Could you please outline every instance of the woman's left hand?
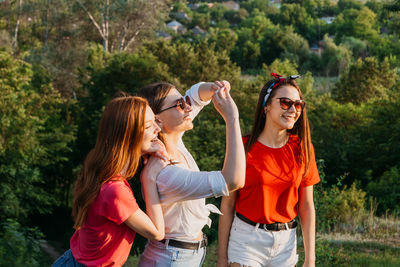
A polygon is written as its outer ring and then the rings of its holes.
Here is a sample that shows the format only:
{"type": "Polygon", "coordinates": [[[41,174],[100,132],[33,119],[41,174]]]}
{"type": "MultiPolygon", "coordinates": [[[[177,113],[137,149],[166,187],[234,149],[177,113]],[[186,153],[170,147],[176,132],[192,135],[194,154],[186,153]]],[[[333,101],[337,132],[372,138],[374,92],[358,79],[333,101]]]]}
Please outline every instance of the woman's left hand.
{"type": "Polygon", "coordinates": [[[211,84],[210,88],[214,95],[217,91],[219,90],[217,89],[220,89],[224,87],[229,91],[230,91],[231,87],[229,82],[225,80],[221,80],[223,81],[215,81],[215,82],[211,84]]]}
{"type": "Polygon", "coordinates": [[[156,141],[153,141],[152,149],[151,153],[143,156],[143,163],[146,164],[150,156],[154,156],[159,158],[165,161],[169,161],[169,156],[167,152],[164,144],[161,140],[157,139],[156,141]]]}
{"type": "Polygon", "coordinates": [[[151,157],[148,157],[145,163],[144,162],[145,166],[143,169],[141,173],[141,182],[148,182],[153,181],[153,183],[156,179],[156,178],[162,169],[168,165],[168,161],[166,161],[158,157],[154,156],[149,156],[151,157]]]}

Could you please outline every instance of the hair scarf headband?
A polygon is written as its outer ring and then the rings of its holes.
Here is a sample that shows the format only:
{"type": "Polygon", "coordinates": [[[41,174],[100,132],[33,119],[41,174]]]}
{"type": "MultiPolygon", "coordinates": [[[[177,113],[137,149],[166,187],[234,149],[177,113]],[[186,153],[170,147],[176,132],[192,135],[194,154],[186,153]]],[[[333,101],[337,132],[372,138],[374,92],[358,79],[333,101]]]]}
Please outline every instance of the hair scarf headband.
{"type": "MultiPolygon", "coordinates": [[[[272,76],[280,80],[277,81],[272,83],[267,89],[266,95],[265,95],[263,103],[263,107],[265,107],[266,104],[272,90],[272,89],[276,88],[279,84],[285,80],[285,78],[281,77],[283,76],[275,73],[271,73],[272,76]]],[[[287,78],[294,79],[296,79],[300,77],[300,75],[292,75],[287,78]]]]}

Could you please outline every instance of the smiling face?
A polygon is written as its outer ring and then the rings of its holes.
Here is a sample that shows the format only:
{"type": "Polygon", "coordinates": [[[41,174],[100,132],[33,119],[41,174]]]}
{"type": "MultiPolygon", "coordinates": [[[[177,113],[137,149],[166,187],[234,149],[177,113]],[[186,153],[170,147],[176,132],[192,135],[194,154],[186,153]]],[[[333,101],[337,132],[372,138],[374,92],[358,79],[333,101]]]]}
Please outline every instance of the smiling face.
{"type": "Polygon", "coordinates": [[[278,130],[289,130],[293,128],[296,122],[299,118],[301,114],[301,111],[297,111],[294,104],[287,110],[281,109],[279,98],[288,98],[293,101],[300,100],[300,96],[298,91],[295,87],[288,85],[284,85],[278,89],[272,97],[270,103],[263,109],[266,113],[266,123],[267,127],[272,127],[278,130]]]}
{"type": "Polygon", "coordinates": [[[191,106],[187,105],[183,110],[177,103],[183,97],[176,88],[172,88],[169,92],[163,101],[162,105],[161,110],[168,109],[156,115],[156,117],[159,122],[162,129],[165,134],[174,133],[180,133],[192,129],[193,125],[192,120],[190,116],[190,113],[192,110],[191,106]],[[168,108],[175,105],[178,105],[174,108],[166,109],[168,108]]]}
{"type": "Polygon", "coordinates": [[[145,126],[142,144],[141,148],[141,152],[142,156],[144,154],[156,152],[158,149],[159,151],[159,145],[156,141],[158,140],[157,136],[161,129],[160,128],[155,121],[155,116],[153,112],[149,106],[146,106],[145,117],[145,126]]]}

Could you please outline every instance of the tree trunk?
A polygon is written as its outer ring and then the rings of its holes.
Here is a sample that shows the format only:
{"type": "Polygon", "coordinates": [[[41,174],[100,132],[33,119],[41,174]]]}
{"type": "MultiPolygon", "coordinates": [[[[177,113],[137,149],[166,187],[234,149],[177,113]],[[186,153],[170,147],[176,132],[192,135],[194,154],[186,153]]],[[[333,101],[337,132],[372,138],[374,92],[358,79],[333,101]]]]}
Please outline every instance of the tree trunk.
{"type": "Polygon", "coordinates": [[[20,22],[20,18],[22,10],[22,0],[19,0],[18,3],[18,12],[16,25],[14,30],[14,34],[12,42],[12,47],[14,55],[15,54],[17,53],[18,45],[18,34],[20,22]]]}
{"type": "Polygon", "coordinates": [[[104,9],[102,15],[103,21],[102,26],[99,25],[96,20],[90,12],[83,4],[80,0],[76,0],[76,1],[87,14],[89,18],[95,27],[97,29],[103,40],[103,45],[104,51],[108,52],[108,48],[109,44],[108,39],[108,26],[109,28],[108,22],[109,4],[109,0],[105,0],[105,11],[104,9]]]}

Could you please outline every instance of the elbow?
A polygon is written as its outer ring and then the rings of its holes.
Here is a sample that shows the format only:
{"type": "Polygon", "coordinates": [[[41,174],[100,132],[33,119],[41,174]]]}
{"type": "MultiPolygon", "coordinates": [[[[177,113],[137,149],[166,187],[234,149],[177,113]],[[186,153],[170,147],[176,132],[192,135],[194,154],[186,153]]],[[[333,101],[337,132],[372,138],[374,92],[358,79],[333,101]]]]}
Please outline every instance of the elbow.
{"type": "Polygon", "coordinates": [[[240,179],[237,181],[235,181],[229,184],[228,183],[228,187],[229,191],[233,191],[238,190],[244,187],[245,181],[244,179],[240,179]]]}
{"type": "Polygon", "coordinates": [[[236,190],[243,188],[245,184],[245,180],[244,179],[242,180],[238,183],[237,183],[235,191],[236,190]]]}
{"type": "Polygon", "coordinates": [[[243,170],[239,169],[232,170],[232,169],[228,171],[224,170],[222,170],[222,175],[223,175],[229,191],[234,191],[243,188],[245,184],[245,172],[243,167],[243,170]]]}
{"type": "Polygon", "coordinates": [[[164,233],[158,233],[154,235],[149,239],[153,240],[160,241],[164,239],[165,235],[164,233]]]}
{"type": "Polygon", "coordinates": [[[159,241],[163,240],[165,236],[164,234],[161,234],[157,236],[154,238],[154,240],[159,241]]]}

